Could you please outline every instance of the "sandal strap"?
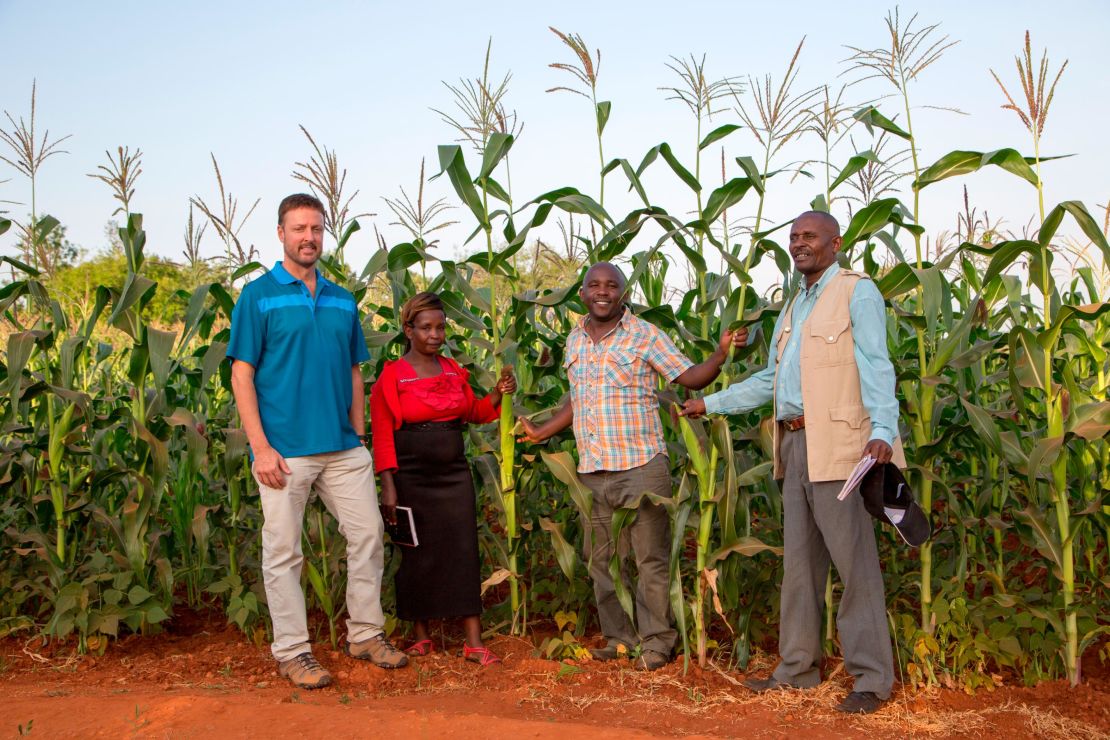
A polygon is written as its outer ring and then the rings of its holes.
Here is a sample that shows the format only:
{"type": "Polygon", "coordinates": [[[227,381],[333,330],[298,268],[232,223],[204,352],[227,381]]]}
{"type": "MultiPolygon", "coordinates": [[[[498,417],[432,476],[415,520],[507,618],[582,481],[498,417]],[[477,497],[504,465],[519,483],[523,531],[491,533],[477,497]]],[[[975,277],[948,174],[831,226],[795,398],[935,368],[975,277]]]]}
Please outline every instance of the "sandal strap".
{"type": "Polygon", "coordinates": [[[480,656],[476,662],[483,667],[494,664],[501,663],[501,658],[494,653],[487,647],[478,647],[476,648],[464,645],[464,658],[469,659],[473,656],[480,656]]]}

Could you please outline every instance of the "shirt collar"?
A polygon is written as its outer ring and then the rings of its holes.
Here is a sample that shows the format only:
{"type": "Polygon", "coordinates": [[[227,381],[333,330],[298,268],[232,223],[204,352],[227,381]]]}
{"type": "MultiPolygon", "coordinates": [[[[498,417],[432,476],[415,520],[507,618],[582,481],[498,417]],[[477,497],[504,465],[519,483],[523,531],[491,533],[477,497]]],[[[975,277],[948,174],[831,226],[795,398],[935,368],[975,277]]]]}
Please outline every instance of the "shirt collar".
{"type": "Polygon", "coordinates": [[[825,287],[831,282],[840,271],[840,267],[838,263],[834,262],[822,275],[816,284],[810,288],[806,288],[804,278],[802,284],[802,289],[807,296],[812,295],[816,295],[822,292],[825,287]]]}
{"type": "MultiPolygon", "coordinates": [[[[631,307],[626,304],[622,313],[617,323],[613,328],[606,336],[613,333],[620,328],[629,329],[632,322],[639,319],[631,312],[631,307]]],[[[579,320],[577,326],[581,331],[585,331],[590,318],[588,313],[579,320]]]]}
{"type": "MultiPolygon", "coordinates": [[[[277,261],[269,273],[279,284],[286,285],[292,284],[300,281],[289,273],[284,267],[282,261],[277,261]]],[[[323,276],[318,268],[315,268],[317,286],[323,286],[331,283],[323,276]]]]}

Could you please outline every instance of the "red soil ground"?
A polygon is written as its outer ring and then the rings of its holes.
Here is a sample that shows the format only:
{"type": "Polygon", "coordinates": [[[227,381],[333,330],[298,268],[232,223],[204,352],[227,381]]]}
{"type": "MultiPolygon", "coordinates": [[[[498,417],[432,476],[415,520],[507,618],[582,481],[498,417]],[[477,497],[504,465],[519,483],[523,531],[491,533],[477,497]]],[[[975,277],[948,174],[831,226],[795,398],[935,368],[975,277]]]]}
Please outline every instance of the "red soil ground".
{"type": "MultiPolygon", "coordinates": [[[[537,658],[531,641],[497,636],[489,644],[504,657],[503,668],[481,669],[448,652],[417,659],[408,668],[389,672],[352,659],[322,644],[315,653],[337,678],[335,686],[316,691],[296,691],[277,674],[267,648],[253,646],[239,632],[216,621],[195,618],[178,620],[170,632],[150,637],[131,636],[111,644],[103,656],[75,656],[71,645],[42,646],[41,640],[10,637],[0,642],[0,736],[17,736],[21,729],[43,737],[366,737],[431,737],[476,738],[492,736],[630,738],[664,735],[695,737],[991,737],[1110,738],[1110,672],[1103,666],[1087,666],[1087,683],[1074,690],[1058,680],[1030,689],[1012,685],[971,695],[951,690],[897,691],[893,701],[870,717],[847,717],[832,710],[850,684],[837,664],[821,689],[754,696],[738,685],[744,674],[692,667],[684,676],[680,660],[653,674],[638,673],[625,664],[586,662],[572,666],[537,658]]],[[[770,667],[770,658],[760,655],[753,663],[752,672],[761,674],[770,667]]]]}

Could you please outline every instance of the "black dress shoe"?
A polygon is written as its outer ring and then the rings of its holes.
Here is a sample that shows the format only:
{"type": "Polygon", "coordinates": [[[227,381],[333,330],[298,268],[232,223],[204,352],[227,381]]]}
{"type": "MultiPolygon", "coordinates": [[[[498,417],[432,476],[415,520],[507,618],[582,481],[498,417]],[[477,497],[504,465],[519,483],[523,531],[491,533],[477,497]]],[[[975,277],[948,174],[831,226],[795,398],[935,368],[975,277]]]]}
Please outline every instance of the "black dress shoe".
{"type": "Polygon", "coordinates": [[[591,648],[589,651],[593,659],[600,661],[610,661],[628,657],[629,651],[627,647],[621,644],[617,643],[607,645],[601,648],[591,648]]]}
{"type": "Polygon", "coordinates": [[[876,712],[881,706],[883,702],[874,692],[857,692],[853,691],[836,707],[837,711],[853,714],[870,714],[876,712]]]}
{"type": "Polygon", "coordinates": [[[781,682],[776,679],[772,676],[764,679],[757,679],[755,678],[747,679],[742,682],[745,687],[756,693],[762,693],[773,690],[780,690],[797,688],[789,684],[781,682]]]}

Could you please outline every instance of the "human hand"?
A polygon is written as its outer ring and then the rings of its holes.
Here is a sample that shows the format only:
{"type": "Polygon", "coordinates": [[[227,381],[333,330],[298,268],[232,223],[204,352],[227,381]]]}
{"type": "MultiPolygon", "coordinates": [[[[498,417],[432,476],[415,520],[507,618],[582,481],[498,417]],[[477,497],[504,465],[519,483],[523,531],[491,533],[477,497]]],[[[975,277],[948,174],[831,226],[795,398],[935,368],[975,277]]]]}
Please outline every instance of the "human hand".
{"type": "Polygon", "coordinates": [[[525,431],[522,436],[518,437],[518,441],[525,442],[530,442],[536,444],[540,444],[546,441],[547,437],[542,435],[539,427],[525,417],[518,417],[519,422],[525,431]]]}
{"type": "Polygon", "coordinates": [[[684,401],[678,411],[678,416],[694,419],[699,418],[706,414],[706,407],[703,399],[689,399],[684,401]]]}
{"type": "Polygon", "coordinates": [[[291,470],[282,456],[272,447],[255,450],[255,457],[252,470],[257,480],[260,484],[273,489],[282,489],[285,485],[285,476],[291,474],[291,470]]]}
{"type": "Polygon", "coordinates": [[[495,386],[496,390],[503,395],[510,395],[516,391],[517,385],[513,371],[511,366],[506,365],[502,368],[500,377],[495,386]]]}
{"type": "Polygon", "coordinates": [[[722,334],[718,344],[718,350],[723,353],[727,359],[732,350],[741,348],[747,345],[749,335],[749,331],[747,327],[741,327],[737,329],[726,329],[722,334]]]}
{"type": "Polygon", "coordinates": [[[396,525],[397,521],[396,513],[397,497],[395,486],[390,484],[383,482],[379,507],[384,522],[389,525],[396,525]]]}
{"type": "Polygon", "coordinates": [[[887,464],[892,458],[893,451],[891,446],[884,441],[877,439],[873,439],[868,442],[864,450],[863,457],[870,456],[875,458],[877,464],[887,464]]]}

